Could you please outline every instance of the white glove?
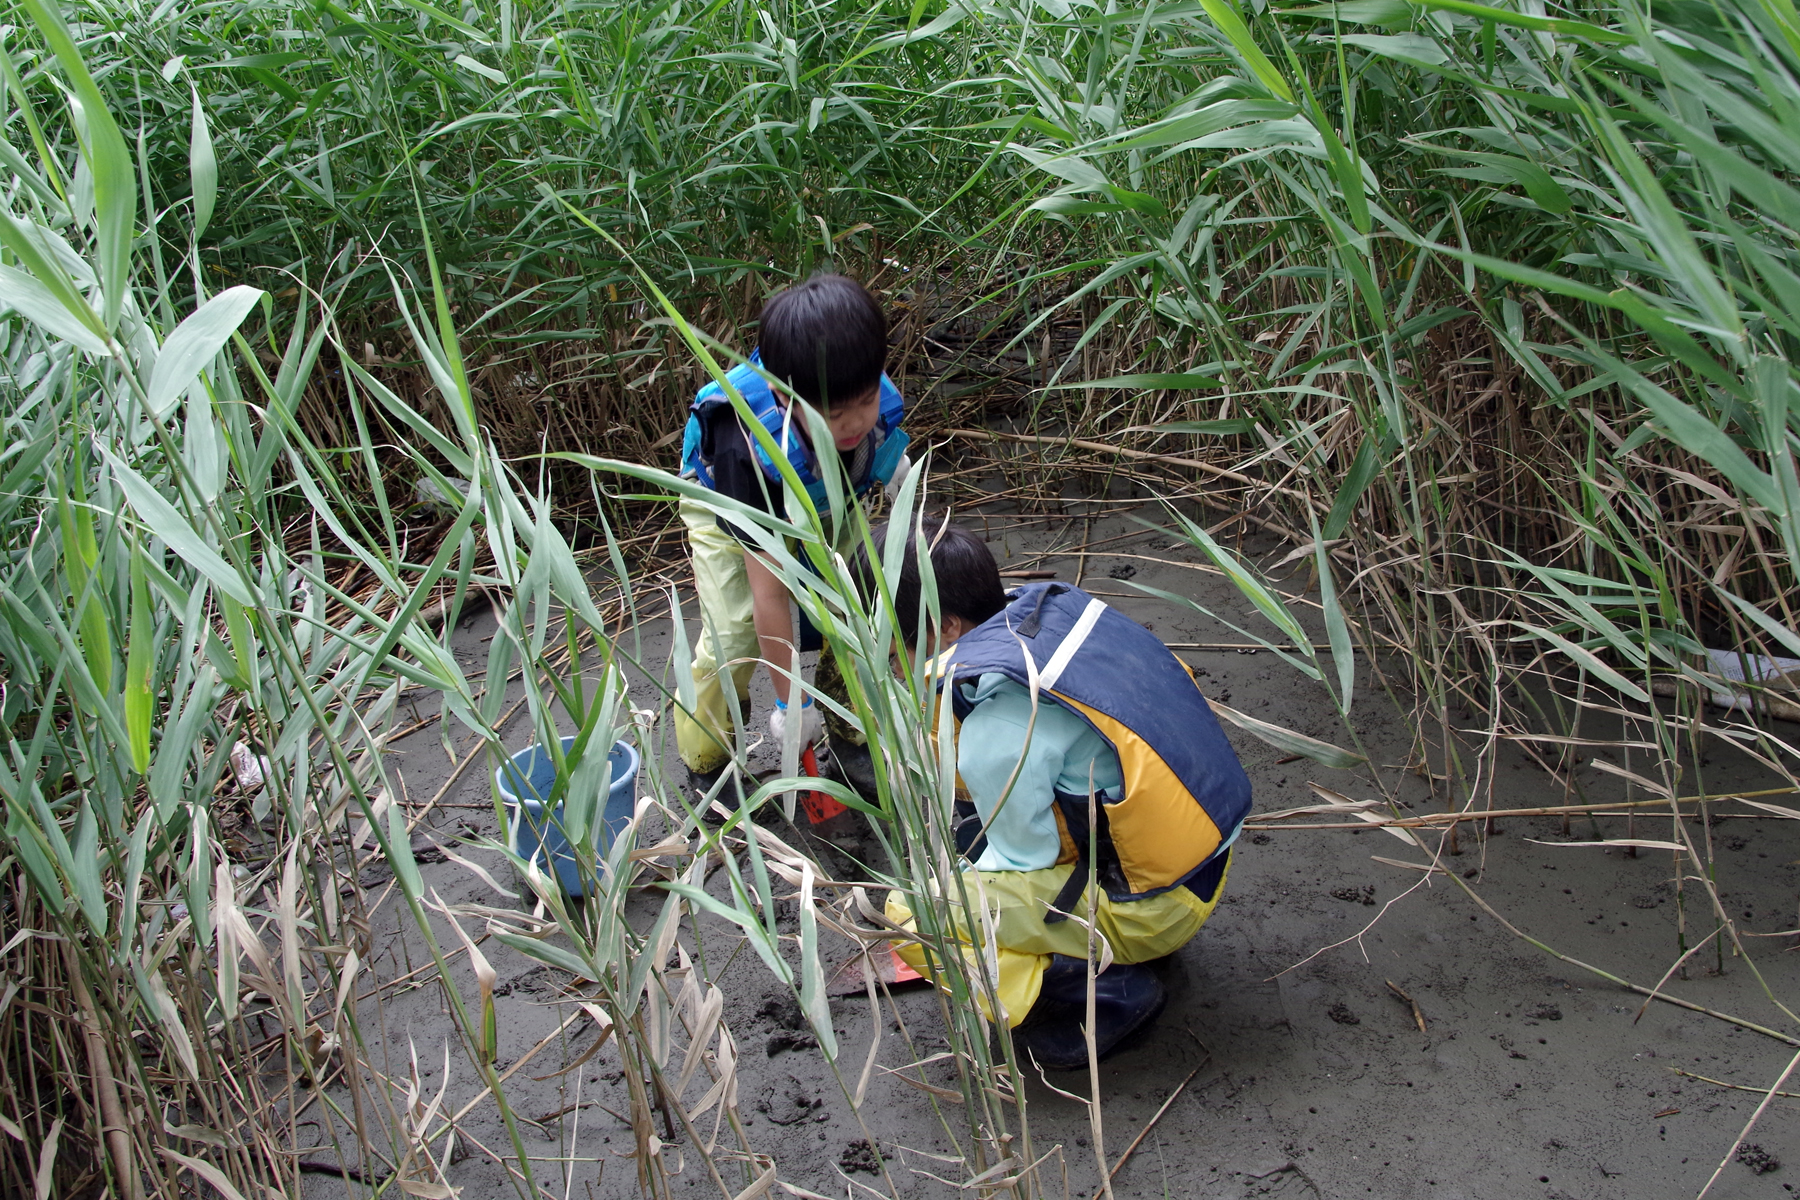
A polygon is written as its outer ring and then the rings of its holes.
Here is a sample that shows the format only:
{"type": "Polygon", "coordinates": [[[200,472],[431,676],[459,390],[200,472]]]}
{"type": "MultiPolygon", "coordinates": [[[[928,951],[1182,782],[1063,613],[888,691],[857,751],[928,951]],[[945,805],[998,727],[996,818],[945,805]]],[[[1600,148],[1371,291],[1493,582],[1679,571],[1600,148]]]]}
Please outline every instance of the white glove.
{"type": "Polygon", "coordinates": [[[912,469],[912,461],[909,456],[903,453],[892,476],[885,487],[885,495],[890,502],[894,501],[912,469]]]}
{"type": "MultiPolygon", "coordinates": [[[[802,701],[801,709],[800,746],[804,748],[820,740],[824,733],[824,724],[821,712],[809,696],[802,701]]],[[[777,700],[777,706],[770,716],[769,727],[772,738],[778,744],[786,744],[787,726],[791,709],[777,700]]]]}

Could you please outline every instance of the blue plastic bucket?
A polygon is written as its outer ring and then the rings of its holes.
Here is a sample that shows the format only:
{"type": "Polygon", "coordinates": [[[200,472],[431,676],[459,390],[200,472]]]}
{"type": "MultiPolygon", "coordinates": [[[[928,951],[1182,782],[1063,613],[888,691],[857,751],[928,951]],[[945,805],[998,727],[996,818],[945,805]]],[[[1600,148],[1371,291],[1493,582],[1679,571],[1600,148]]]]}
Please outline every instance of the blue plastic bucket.
{"type": "MultiPolygon", "coordinates": [[[[591,894],[591,880],[583,880],[574,851],[561,827],[561,804],[546,820],[543,798],[553,790],[556,780],[555,761],[536,744],[515,755],[495,772],[495,783],[508,810],[508,842],[515,853],[556,876],[565,893],[574,897],[591,894]]],[[[615,839],[634,815],[635,781],[640,765],[639,753],[625,741],[617,741],[608,754],[610,784],[604,807],[589,834],[597,857],[604,858],[615,839]]],[[[565,760],[574,745],[574,737],[560,739],[565,760]]]]}

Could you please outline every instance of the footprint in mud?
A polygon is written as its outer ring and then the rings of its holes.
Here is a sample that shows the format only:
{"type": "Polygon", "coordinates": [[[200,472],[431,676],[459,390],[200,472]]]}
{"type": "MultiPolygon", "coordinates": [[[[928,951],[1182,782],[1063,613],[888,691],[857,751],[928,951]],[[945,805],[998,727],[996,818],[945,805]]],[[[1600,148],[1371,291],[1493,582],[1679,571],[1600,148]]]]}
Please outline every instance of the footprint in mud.
{"type": "Polygon", "coordinates": [[[798,1078],[790,1075],[785,1082],[774,1082],[765,1087],[757,1104],[758,1110],[766,1114],[772,1123],[785,1126],[797,1123],[805,1119],[823,1104],[823,1100],[813,1095],[798,1078]]]}
{"type": "Polygon", "coordinates": [[[768,1037],[765,1048],[768,1057],[772,1058],[783,1051],[813,1049],[819,1044],[807,1029],[805,1016],[798,1002],[792,995],[771,993],[766,995],[757,1015],[775,1026],[777,1030],[768,1037]]]}
{"type": "Polygon", "coordinates": [[[767,1056],[771,1058],[783,1051],[798,1051],[816,1048],[818,1043],[815,1037],[810,1034],[780,1031],[768,1037],[765,1048],[767,1056]]]}
{"type": "Polygon", "coordinates": [[[517,990],[533,996],[541,996],[553,993],[556,989],[556,984],[547,967],[539,966],[529,969],[496,986],[492,994],[497,997],[509,996],[517,990]]]}
{"type": "Polygon", "coordinates": [[[804,1029],[806,1024],[803,1011],[797,999],[789,993],[765,993],[764,1001],[756,1013],[758,1017],[766,1019],[779,1028],[796,1031],[804,1029]]]}
{"type": "Polygon", "coordinates": [[[1235,1181],[1239,1190],[1232,1190],[1222,1194],[1235,1200],[1240,1197],[1246,1200],[1319,1200],[1321,1193],[1315,1184],[1293,1163],[1289,1162],[1271,1172],[1239,1175],[1235,1181]]]}
{"type": "Polygon", "coordinates": [[[1320,1193],[1317,1187],[1295,1167],[1291,1165],[1258,1182],[1244,1194],[1248,1197],[1260,1197],[1275,1200],[1318,1200],[1320,1193]]]}

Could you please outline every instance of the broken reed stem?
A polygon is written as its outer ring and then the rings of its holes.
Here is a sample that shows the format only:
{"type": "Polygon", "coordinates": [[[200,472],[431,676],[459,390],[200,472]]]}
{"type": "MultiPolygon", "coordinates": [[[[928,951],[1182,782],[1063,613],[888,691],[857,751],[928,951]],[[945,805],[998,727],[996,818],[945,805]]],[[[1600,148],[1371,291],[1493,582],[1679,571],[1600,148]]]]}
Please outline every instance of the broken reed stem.
{"type": "MultiPolygon", "coordinates": [[[[1307,497],[1291,488],[1274,487],[1201,460],[1155,454],[1082,439],[1060,438],[965,429],[946,430],[950,436],[993,441],[1013,441],[1074,447],[1095,452],[1189,467],[1264,489],[1295,497],[1304,503],[1307,497]]],[[[1255,516],[1241,508],[1235,508],[1202,493],[1194,497],[1213,508],[1229,512],[1246,523],[1296,545],[1305,544],[1308,539],[1288,526],[1266,518],[1255,516]]],[[[1332,555],[1337,558],[1340,552],[1333,549],[1332,555]]]]}
{"type": "MultiPolygon", "coordinates": [[[[1189,1073],[1163,1103],[1145,1126],[1127,1147],[1113,1166],[1107,1178],[1108,1186],[1125,1165],[1145,1138],[1152,1130],[1201,1069],[1210,1062],[1210,1053],[1189,1073]]],[[[1107,1192],[1107,1186],[1103,1186],[1094,1193],[1092,1200],[1100,1200],[1107,1192]]]]}
{"type": "Polygon", "coordinates": [[[1647,997],[1634,1017],[1633,1024],[1637,1023],[1648,1009],[1655,996],[1674,974],[1683,967],[1687,960],[1713,938],[1724,932],[1726,926],[1720,925],[1713,933],[1684,952],[1668,969],[1651,990],[1653,994],[1647,997]]]}
{"type": "Polygon", "coordinates": [[[1302,503],[1312,503],[1312,497],[1295,489],[1275,485],[1200,459],[1142,451],[1090,440],[961,428],[946,431],[950,436],[980,440],[1017,442],[1031,444],[1066,446],[1142,461],[1150,461],[1188,467],[1253,488],[1285,495],[1302,503]]]}
{"type": "MultiPolygon", "coordinates": [[[[1492,818],[1542,816],[1588,813],[1599,815],[1623,815],[1623,810],[1654,807],[1665,808],[1672,802],[1667,799],[1652,800],[1585,805],[1535,807],[1531,808],[1474,810],[1463,812],[1425,814],[1417,817],[1395,818],[1374,817],[1370,820],[1344,823],[1274,824],[1268,822],[1283,820],[1282,814],[1272,814],[1245,822],[1243,828],[1256,831],[1442,827],[1447,824],[1492,818]]],[[[1675,798],[1674,804],[1699,804],[1706,800],[1735,799],[1800,792],[1800,787],[1735,792],[1715,796],[1675,798]]],[[[1746,819],[1787,819],[1771,813],[1732,813],[1723,816],[1746,819]]],[[[1295,816],[1314,815],[1308,812],[1295,812],[1295,816]]]]}
{"type": "Polygon", "coordinates": [[[81,1023],[102,1126],[101,1131],[111,1159],[115,1179],[123,1200],[140,1200],[142,1194],[127,1125],[98,1012],[74,944],[64,941],[65,968],[81,1014],[81,1023]]]}
{"type": "MultiPolygon", "coordinates": [[[[1687,1071],[1678,1067],[1668,1067],[1672,1072],[1684,1077],[1719,1087],[1762,1094],[1768,1093],[1769,1089],[1726,1082],[1687,1071]]],[[[1772,1094],[1787,1098],[1800,1099],[1800,1093],[1776,1090],[1772,1094]]]]}
{"type": "Polygon", "coordinates": [[[1108,1200],[1115,1200],[1111,1181],[1117,1167],[1109,1170],[1105,1150],[1096,1033],[1096,993],[1099,907],[1100,896],[1097,884],[1098,855],[1097,838],[1097,800],[1090,767],[1088,803],[1089,836],[1088,887],[1092,899],[1087,910],[1087,949],[1084,1036],[1087,1044],[1090,1093],[1087,1103],[1094,1153],[1102,1175],[1100,1193],[1108,1200]]]}
{"type": "Polygon", "coordinates": [[[1709,1016],[1763,1035],[1787,1045],[1800,1048],[1800,1039],[1732,1015],[1708,1008],[1659,991],[1645,988],[1602,969],[1563,953],[1517,928],[1476,893],[1465,880],[1453,872],[1447,872],[1448,878],[1458,886],[1484,911],[1515,936],[1560,961],[1584,970],[1635,993],[1709,1016]]]}

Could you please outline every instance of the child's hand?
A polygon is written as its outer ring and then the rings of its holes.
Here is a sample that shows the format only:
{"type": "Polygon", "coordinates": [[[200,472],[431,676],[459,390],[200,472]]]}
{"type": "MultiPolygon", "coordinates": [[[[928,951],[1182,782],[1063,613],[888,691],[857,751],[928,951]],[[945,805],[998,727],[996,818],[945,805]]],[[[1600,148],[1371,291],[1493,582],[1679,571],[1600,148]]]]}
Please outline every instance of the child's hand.
{"type": "MultiPolygon", "coordinates": [[[[824,727],[822,715],[810,696],[806,697],[800,706],[800,744],[803,748],[814,744],[823,737],[824,727]]],[[[778,700],[776,707],[770,716],[769,727],[772,738],[779,744],[786,744],[787,724],[791,709],[778,700]]]]}
{"type": "Polygon", "coordinates": [[[910,456],[902,454],[892,476],[886,485],[885,492],[887,499],[891,502],[895,499],[908,476],[912,467],[910,456]]]}

